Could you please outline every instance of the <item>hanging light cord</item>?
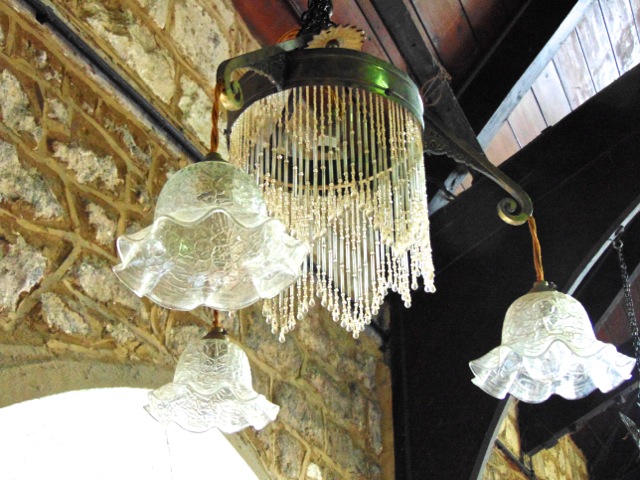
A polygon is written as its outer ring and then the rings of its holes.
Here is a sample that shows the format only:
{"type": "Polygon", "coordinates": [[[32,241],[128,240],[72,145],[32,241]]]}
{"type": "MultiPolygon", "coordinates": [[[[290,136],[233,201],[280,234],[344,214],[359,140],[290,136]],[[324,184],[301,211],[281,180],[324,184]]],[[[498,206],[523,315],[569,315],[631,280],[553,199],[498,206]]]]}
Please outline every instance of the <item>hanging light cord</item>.
{"type": "MultiPolygon", "coordinates": [[[[636,361],[636,370],[640,376],[640,333],[638,327],[633,301],[631,294],[631,287],[626,264],[622,250],[623,244],[621,237],[624,230],[621,229],[613,243],[613,247],[617,251],[623,285],[623,291],[625,312],[628,320],[634,346],[636,361]]],[[[637,405],[640,409],[640,387],[638,391],[637,405]]]]}
{"type": "Polygon", "coordinates": [[[535,220],[533,216],[528,217],[528,223],[532,239],[533,255],[534,265],[536,273],[536,277],[538,282],[544,281],[544,271],[542,261],[541,248],[537,233],[537,228],[535,220]]]}
{"type": "Polygon", "coordinates": [[[210,143],[210,153],[218,152],[219,142],[219,132],[218,125],[220,114],[220,99],[222,92],[224,88],[224,82],[218,81],[215,86],[214,91],[214,97],[211,116],[212,122],[212,127],[210,143]]]}
{"type": "Polygon", "coordinates": [[[227,336],[227,332],[222,326],[219,317],[219,312],[217,309],[213,309],[213,321],[212,326],[209,332],[205,335],[204,339],[223,339],[227,336]]]}

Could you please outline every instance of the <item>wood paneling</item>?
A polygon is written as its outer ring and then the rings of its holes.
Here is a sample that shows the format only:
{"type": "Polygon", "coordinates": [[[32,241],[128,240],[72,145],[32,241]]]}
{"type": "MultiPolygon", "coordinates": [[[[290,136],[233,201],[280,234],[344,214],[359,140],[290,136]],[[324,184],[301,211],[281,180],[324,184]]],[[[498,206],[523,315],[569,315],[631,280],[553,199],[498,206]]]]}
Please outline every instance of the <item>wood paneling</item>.
{"type": "Polygon", "coordinates": [[[509,117],[508,121],[519,144],[522,148],[529,143],[539,135],[547,126],[534,94],[530,89],[522,98],[520,104],[517,106],[509,117]]]}
{"type": "Polygon", "coordinates": [[[490,47],[496,39],[510,18],[510,14],[507,12],[502,0],[461,0],[461,4],[466,14],[474,35],[479,45],[480,50],[484,51],[490,47]]]}
{"type": "Polygon", "coordinates": [[[531,87],[549,61],[553,58],[562,43],[580,21],[584,12],[593,0],[579,1],[558,0],[552,3],[531,1],[488,60],[472,79],[466,89],[461,89],[462,95],[460,102],[472,125],[479,134],[478,138],[481,145],[487,145],[495,133],[510,114],[521,98],[531,87]]]}
{"type": "Polygon", "coordinates": [[[547,65],[532,87],[534,93],[541,111],[548,126],[553,125],[559,121],[571,111],[571,107],[563,89],[554,62],[550,61],[547,65]]]}
{"type": "Polygon", "coordinates": [[[468,20],[458,0],[419,1],[413,0],[412,3],[420,17],[439,55],[442,64],[455,80],[460,78],[469,70],[474,58],[480,50],[472,31],[468,20]]]}
{"type": "Polygon", "coordinates": [[[375,36],[380,43],[391,63],[405,72],[407,71],[407,66],[405,60],[394,41],[389,37],[389,33],[375,9],[368,0],[356,0],[356,3],[366,18],[369,26],[365,32],[368,40],[375,36]]]}
{"type": "Polygon", "coordinates": [[[600,4],[607,26],[608,32],[620,73],[624,73],[640,62],[640,42],[629,0],[600,0],[600,4]]]}
{"type": "Polygon", "coordinates": [[[595,90],[585,58],[582,51],[581,46],[576,33],[569,35],[557,53],[554,59],[559,76],[572,109],[576,108],[589,98],[595,94],[595,90]]]}
{"type": "Polygon", "coordinates": [[[608,85],[614,80],[619,77],[619,73],[614,56],[611,44],[608,40],[608,30],[601,12],[599,3],[595,2],[592,6],[586,13],[583,19],[577,27],[577,34],[596,90],[599,91],[608,85]]]}
{"type": "Polygon", "coordinates": [[[513,132],[508,122],[504,122],[502,126],[484,151],[488,159],[495,165],[499,165],[510,157],[520,149],[520,145],[513,132]]]}
{"type": "Polygon", "coordinates": [[[295,10],[287,2],[280,0],[232,0],[234,6],[251,32],[256,38],[259,43],[263,45],[269,45],[278,43],[278,39],[287,32],[295,28],[299,28],[299,16],[295,10]]]}

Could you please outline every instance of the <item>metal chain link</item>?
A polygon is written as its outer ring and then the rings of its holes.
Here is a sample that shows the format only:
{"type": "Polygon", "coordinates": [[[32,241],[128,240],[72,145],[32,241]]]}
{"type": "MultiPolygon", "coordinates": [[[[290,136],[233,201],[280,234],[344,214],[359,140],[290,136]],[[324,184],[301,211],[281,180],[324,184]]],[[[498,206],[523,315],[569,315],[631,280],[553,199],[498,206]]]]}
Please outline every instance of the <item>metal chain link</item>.
{"type": "Polygon", "coordinates": [[[335,25],[330,19],[333,12],[332,0],[309,0],[307,11],[303,12],[301,16],[301,24],[302,24],[299,35],[303,35],[309,33],[315,33],[335,25]]]}
{"type": "MultiPolygon", "coordinates": [[[[634,347],[636,359],[636,369],[640,376],[640,335],[631,292],[631,288],[627,268],[622,249],[623,243],[621,239],[622,231],[620,231],[613,243],[613,248],[617,251],[623,284],[625,312],[628,320],[634,347]]],[[[637,404],[640,409],[640,387],[638,390],[637,404]]]]}

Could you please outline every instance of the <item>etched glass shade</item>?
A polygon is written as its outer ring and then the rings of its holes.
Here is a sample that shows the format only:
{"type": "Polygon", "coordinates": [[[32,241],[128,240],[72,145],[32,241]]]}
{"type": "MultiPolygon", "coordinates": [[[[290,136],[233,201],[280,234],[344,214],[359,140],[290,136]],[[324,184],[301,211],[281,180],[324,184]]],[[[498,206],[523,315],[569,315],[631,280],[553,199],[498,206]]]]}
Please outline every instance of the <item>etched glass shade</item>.
{"type": "Polygon", "coordinates": [[[635,360],[617,352],[613,345],[601,342],[596,339],[588,316],[583,306],[573,297],[553,290],[531,292],[516,300],[507,311],[502,329],[502,344],[482,357],[470,362],[470,367],[475,376],[472,382],[494,397],[504,398],[507,392],[526,403],[541,403],[554,393],[569,399],[583,398],[597,388],[604,392],[608,392],[630,377],[635,360]]]}
{"type": "Polygon", "coordinates": [[[280,408],[253,390],[249,361],[243,350],[226,339],[201,339],[189,344],[179,359],[173,382],[165,385],[149,393],[149,405],[144,408],[162,424],[176,423],[185,429],[194,432],[202,432],[215,427],[226,433],[233,433],[250,426],[260,429],[276,418],[280,408]]]}
{"type": "Polygon", "coordinates": [[[205,161],[188,166],[174,174],[166,183],[159,196],[152,225],[138,232],[119,237],[117,243],[121,263],[113,269],[116,275],[139,296],[147,296],[161,306],[181,310],[190,310],[202,305],[226,311],[244,308],[259,299],[273,297],[297,278],[307,251],[303,244],[286,233],[283,223],[269,216],[260,191],[251,177],[225,161],[205,161]]]}

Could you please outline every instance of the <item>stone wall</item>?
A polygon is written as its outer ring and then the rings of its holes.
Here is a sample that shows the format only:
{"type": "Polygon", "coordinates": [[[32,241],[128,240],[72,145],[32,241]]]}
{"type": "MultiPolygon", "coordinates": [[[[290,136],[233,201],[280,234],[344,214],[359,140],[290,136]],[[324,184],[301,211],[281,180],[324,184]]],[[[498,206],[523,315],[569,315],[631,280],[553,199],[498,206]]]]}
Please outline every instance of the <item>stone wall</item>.
{"type": "MultiPolygon", "coordinates": [[[[93,362],[97,368],[83,369],[77,380],[50,376],[52,385],[43,385],[42,374],[25,393],[8,394],[8,384],[0,385],[0,405],[71,388],[126,385],[157,386],[166,381],[185,343],[202,335],[211,323],[207,311],[171,312],[136,297],[120,284],[110,270],[117,261],[114,243],[117,236],[150,224],[155,200],[167,177],[188,161],[130,104],[47,27],[36,23],[32,13],[18,0],[0,2],[0,272],[0,374],[0,382],[10,382],[10,375],[30,375],[28,365],[60,365],[72,362],[93,362]],[[131,374],[110,377],[108,365],[127,366],[131,374]]],[[[249,429],[240,435],[253,446],[273,479],[393,479],[393,457],[389,371],[383,362],[376,340],[366,335],[356,342],[320,309],[313,310],[282,345],[272,336],[257,306],[240,313],[238,320],[224,320],[234,340],[241,342],[251,361],[256,389],[282,407],[277,421],[258,432],[249,429]]],[[[51,6],[171,120],[205,151],[208,143],[213,78],[218,61],[256,46],[233,11],[224,1],[174,0],[56,0],[51,6]]]]}
{"type": "MultiPolygon", "coordinates": [[[[568,434],[559,439],[558,443],[550,448],[539,452],[532,457],[524,459],[524,465],[532,470],[537,480],[587,480],[589,476],[585,457],[568,434]]],[[[495,446],[488,460],[482,480],[528,480],[529,478],[516,463],[511,460],[499,447],[495,446]]],[[[521,457],[520,437],[517,418],[517,401],[511,401],[509,410],[500,428],[498,439],[517,459],[521,457]]]]}

